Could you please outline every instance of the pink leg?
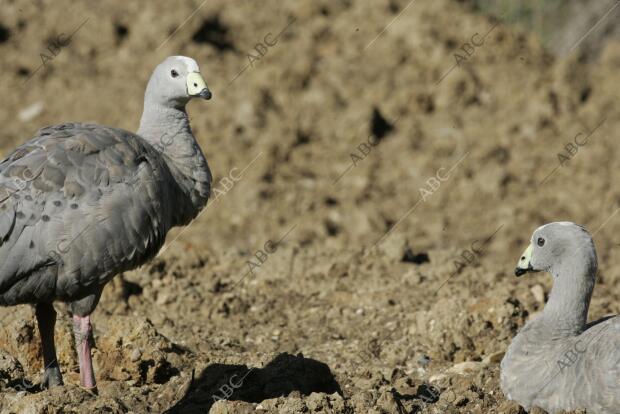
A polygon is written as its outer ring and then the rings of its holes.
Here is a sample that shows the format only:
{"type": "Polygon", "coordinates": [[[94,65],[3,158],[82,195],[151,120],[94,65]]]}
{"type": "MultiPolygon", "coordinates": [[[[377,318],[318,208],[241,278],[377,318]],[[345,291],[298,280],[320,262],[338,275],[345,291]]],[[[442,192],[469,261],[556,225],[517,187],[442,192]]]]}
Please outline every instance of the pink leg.
{"type": "Polygon", "coordinates": [[[95,378],[92,364],[90,340],[92,333],[92,329],[89,315],[83,316],[73,315],[73,327],[77,351],[79,360],[80,382],[81,386],[93,392],[97,392],[95,378]]]}

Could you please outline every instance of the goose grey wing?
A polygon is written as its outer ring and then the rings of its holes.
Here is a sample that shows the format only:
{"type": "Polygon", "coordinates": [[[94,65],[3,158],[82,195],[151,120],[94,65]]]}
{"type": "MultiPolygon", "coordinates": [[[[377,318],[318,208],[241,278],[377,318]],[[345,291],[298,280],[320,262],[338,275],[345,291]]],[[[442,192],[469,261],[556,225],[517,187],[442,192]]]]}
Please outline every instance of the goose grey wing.
{"type": "Polygon", "coordinates": [[[167,185],[171,179],[168,171],[158,152],[136,135],[123,130],[88,124],[65,124],[41,129],[34,138],[18,148],[0,163],[0,303],[15,303],[33,301],[51,293],[56,298],[68,298],[94,284],[101,284],[118,272],[128,269],[154,255],[161,245],[171,222],[161,201],[172,196],[167,185]]]}
{"type": "Polygon", "coordinates": [[[600,324],[600,331],[596,333],[594,341],[596,341],[595,350],[590,358],[590,365],[597,367],[593,370],[592,381],[593,384],[598,384],[600,396],[597,400],[592,402],[592,408],[594,412],[607,413],[615,412],[620,414],[620,316],[616,316],[600,324]]]}
{"type": "Polygon", "coordinates": [[[574,347],[578,358],[581,352],[583,363],[576,367],[575,386],[579,391],[582,397],[582,404],[594,413],[620,413],[620,315],[596,324],[586,331],[588,335],[574,347]]]}

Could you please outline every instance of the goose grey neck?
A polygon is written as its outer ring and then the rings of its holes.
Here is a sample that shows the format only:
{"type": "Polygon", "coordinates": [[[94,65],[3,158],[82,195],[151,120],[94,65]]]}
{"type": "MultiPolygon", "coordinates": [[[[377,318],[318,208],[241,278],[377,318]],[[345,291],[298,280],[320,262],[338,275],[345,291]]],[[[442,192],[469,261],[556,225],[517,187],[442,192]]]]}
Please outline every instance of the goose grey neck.
{"type": "Polygon", "coordinates": [[[161,153],[181,191],[190,198],[196,213],[204,206],[209,196],[212,177],[206,159],[194,137],[190,126],[189,119],[184,107],[179,108],[160,105],[148,105],[145,99],[145,107],[137,134],[147,141],[161,153]]]}
{"type": "Polygon", "coordinates": [[[594,286],[596,271],[596,264],[582,259],[578,253],[554,267],[551,271],[554,281],[548,302],[545,306],[541,322],[546,325],[547,330],[552,337],[563,337],[579,335],[585,329],[590,301],[594,286]]]}
{"type": "Polygon", "coordinates": [[[160,105],[145,105],[139,129],[137,133],[146,140],[165,156],[166,160],[170,161],[185,173],[193,171],[206,169],[206,160],[194,137],[187,114],[184,107],[179,108],[160,105]]]}
{"type": "Polygon", "coordinates": [[[172,145],[173,137],[179,134],[191,134],[191,130],[188,116],[184,107],[170,107],[157,104],[149,105],[145,104],[145,106],[138,131],[137,133],[157,148],[158,146],[168,147],[172,145]]]}

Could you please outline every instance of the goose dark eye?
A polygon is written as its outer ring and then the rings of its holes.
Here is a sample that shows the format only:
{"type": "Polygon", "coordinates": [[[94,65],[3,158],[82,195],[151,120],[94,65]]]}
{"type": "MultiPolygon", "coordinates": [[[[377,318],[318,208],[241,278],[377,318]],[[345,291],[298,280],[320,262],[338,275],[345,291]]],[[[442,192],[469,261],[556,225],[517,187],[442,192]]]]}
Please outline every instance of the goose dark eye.
{"type": "Polygon", "coordinates": [[[537,245],[541,247],[544,246],[545,242],[545,239],[541,237],[540,236],[537,240],[537,245]]]}
{"type": "Polygon", "coordinates": [[[171,69],[171,76],[174,78],[178,77],[179,75],[177,71],[173,69],[172,71],[171,69]]]}

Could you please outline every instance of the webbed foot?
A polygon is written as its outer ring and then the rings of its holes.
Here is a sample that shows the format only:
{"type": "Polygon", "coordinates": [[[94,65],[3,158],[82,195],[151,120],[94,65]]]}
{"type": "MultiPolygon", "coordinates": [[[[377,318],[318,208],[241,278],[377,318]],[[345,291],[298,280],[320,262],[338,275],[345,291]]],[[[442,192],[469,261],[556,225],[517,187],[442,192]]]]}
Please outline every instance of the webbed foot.
{"type": "Polygon", "coordinates": [[[41,383],[42,388],[49,388],[57,386],[61,386],[64,385],[60,368],[57,363],[54,365],[46,368],[42,378],[41,383]]]}

